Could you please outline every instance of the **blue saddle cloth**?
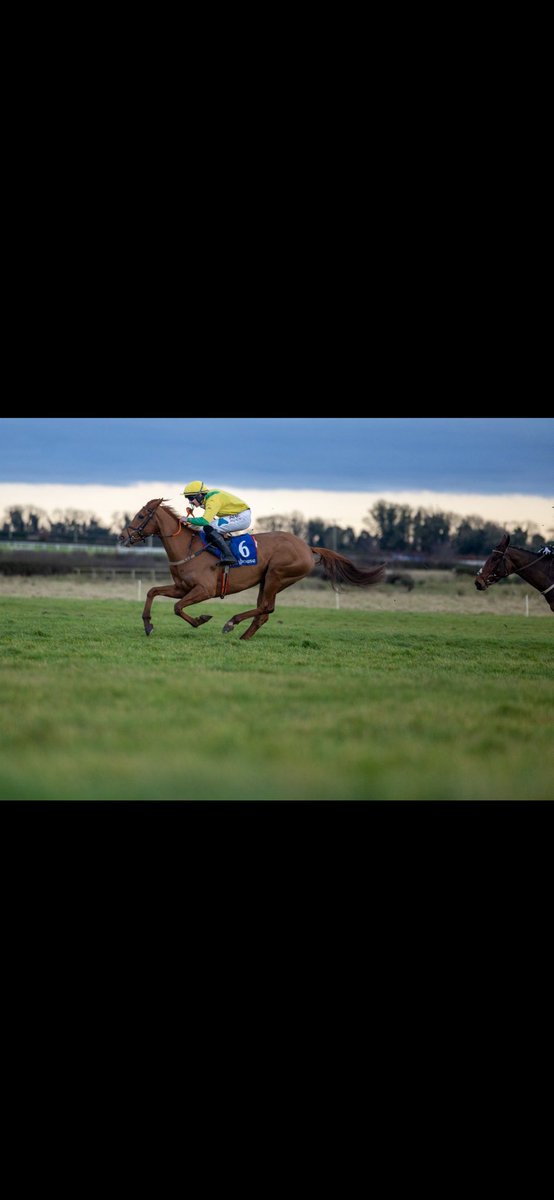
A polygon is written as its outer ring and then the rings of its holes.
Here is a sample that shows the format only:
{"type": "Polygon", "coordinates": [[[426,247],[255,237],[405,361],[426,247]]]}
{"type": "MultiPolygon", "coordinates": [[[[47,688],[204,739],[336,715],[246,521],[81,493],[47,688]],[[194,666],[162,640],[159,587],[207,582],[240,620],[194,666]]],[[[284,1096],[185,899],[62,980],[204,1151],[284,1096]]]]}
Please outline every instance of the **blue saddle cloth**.
{"type": "MultiPolygon", "coordinates": [[[[241,533],[227,540],[237,561],[237,566],[252,566],[257,565],[258,560],[257,553],[257,544],[255,539],[252,535],[245,533],[241,533]]],[[[222,555],[218,548],[213,545],[208,543],[204,532],[200,529],[200,535],[203,542],[207,547],[209,552],[221,559],[222,555]]]]}

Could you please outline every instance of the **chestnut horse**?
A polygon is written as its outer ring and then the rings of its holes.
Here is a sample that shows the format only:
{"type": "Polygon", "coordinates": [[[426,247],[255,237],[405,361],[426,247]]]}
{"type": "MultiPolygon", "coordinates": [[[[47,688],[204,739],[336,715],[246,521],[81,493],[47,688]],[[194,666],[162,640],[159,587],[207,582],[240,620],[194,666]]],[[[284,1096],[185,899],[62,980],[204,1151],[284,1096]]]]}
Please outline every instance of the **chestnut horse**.
{"type": "MultiPolygon", "coordinates": [[[[257,607],[234,616],[224,625],[223,632],[228,633],[243,620],[252,619],[252,623],[241,639],[249,641],[275,610],[275,598],[278,593],[312,573],[318,559],[325,566],[328,578],[334,587],[341,581],[362,587],[372,586],[382,580],[385,572],[384,564],[368,570],[361,570],[343,556],[330,550],[311,548],[301,539],[286,531],[256,535],[258,550],[258,565],[230,568],[227,594],[234,594],[259,584],[257,607]]],[[[126,547],[137,545],[154,534],[160,538],[168,557],[174,585],[165,587],[154,587],[148,593],[142,617],[146,634],[150,635],[153,629],[150,619],[153,601],[158,595],[176,599],[174,611],[195,629],[211,619],[211,614],[193,618],[183,611],[186,607],[221,596],[223,567],[211,553],[207,553],[196,527],[184,526],[178,514],[159,498],[148,502],[125,528],[119,540],[126,547]]]]}
{"type": "Polygon", "coordinates": [[[538,554],[524,549],[510,546],[510,537],[506,534],[492,552],[475,578],[475,585],[478,590],[484,590],[513,573],[517,574],[532,586],[543,594],[550,607],[554,612],[554,554],[544,550],[538,554]]]}

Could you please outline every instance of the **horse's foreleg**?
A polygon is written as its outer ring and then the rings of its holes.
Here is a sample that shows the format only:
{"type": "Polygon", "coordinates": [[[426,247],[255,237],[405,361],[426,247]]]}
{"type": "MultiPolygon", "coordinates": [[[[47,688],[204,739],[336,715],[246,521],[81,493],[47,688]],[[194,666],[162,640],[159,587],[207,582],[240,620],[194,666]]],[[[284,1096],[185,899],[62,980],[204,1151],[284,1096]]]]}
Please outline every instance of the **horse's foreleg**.
{"type": "Polygon", "coordinates": [[[269,620],[270,612],[259,615],[255,618],[251,625],[241,637],[241,640],[250,640],[259,629],[263,625],[269,620]]]}
{"type": "Polygon", "coordinates": [[[259,616],[260,614],[260,609],[256,608],[240,614],[238,614],[231,618],[223,627],[223,633],[229,633],[241,622],[247,619],[259,616]]]}
{"type": "Polygon", "coordinates": [[[175,614],[190,624],[193,628],[197,628],[211,619],[213,614],[206,615],[202,615],[196,619],[189,616],[182,611],[184,607],[196,604],[211,598],[208,589],[200,585],[196,585],[188,592],[184,598],[181,598],[174,608],[175,614]]]}
{"type": "Polygon", "coordinates": [[[147,595],[144,609],[142,615],[146,635],[149,636],[154,628],[150,621],[152,605],[155,598],[159,596],[164,596],[170,598],[178,598],[183,596],[183,587],[171,586],[159,587],[150,589],[147,595]]]}
{"type": "Polygon", "coordinates": [[[275,610],[275,603],[277,594],[304,578],[309,572],[303,569],[301,573],[285,574],[286,568],[268,572],[258,600],[258,608],[238,615],[231,619],[224,628],[223,632],[229,632],[243,620],[253,617],[252,624],[242,636],[240,640],[250,640],[275,610]]]}
{"type": "Polygon", "coordinates": [[[234,627],[246,619],[254,618],[250,627],[242,636],[241,640],[250,640],[262,625],[266,623],[275,608],[275,598],[278,589],[275,584],[267,583],[260,589],[257,608],[237,615],[229,620],[223,629],[224,633],[231,632],[234,627]]]}

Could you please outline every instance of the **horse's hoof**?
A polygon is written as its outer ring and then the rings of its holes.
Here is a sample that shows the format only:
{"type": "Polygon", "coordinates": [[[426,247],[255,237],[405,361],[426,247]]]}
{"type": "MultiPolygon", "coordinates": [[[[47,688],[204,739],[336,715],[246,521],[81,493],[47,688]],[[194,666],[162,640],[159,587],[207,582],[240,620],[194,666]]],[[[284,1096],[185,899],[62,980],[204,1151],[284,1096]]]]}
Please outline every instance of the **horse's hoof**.
{"type": "Polygon", "coordinates": [[[235,627],[234,622],[230,619],[225,625],[222,632],[225,634],[231,632],[235,627]]]}
{"type": "Polygon", "coordinates": [[[198,626],[202,625],[202,624],[206,623],[212,619],[213,614],[208,614],[210,615],[204,615],[199,617],[197,621],[198,626]]]}
{"type": "Polygon", "coordinates": [[[145,622],[145,632],[146,636],[150,636],[150,635],[153,631],[154,628],[152,624],[145,622]]]}

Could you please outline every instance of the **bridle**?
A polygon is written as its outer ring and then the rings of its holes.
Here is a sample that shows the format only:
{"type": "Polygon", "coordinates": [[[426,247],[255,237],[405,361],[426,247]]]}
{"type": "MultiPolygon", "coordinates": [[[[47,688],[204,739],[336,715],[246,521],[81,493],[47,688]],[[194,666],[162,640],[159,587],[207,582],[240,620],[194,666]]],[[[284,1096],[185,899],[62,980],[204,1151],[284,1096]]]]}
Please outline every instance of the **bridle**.
{"type": "Polygon", "coordinates": [[[161,500],[156,509],[151,510],[147,510],[147,514],[142,523],[142,524],[137,527],[130,525],[126,527],[129,532],[136,536],[133,537],[129,536],[128,543],[130,545],[135,545],[137,541],[146,542],[147,536],[151,535],[144,536],[143,531],[146,527],[157,511],[157,510],[162,502],[161,500]]]}
{"type": "MultiPolygon", "coordinates": [[[[507,577],[511,573],[507,568],[505,573],[502,577],[497,570],[490,573],[483,581],[486,588],[507,577]]],[[[540,561],[544,561],[544,556],[541,554],[529,563],[517,568],[513,565],[512,569],[513,573],[520,575],[524,571],[530,568],[540,561]]],[[[496,549],[491,552],[490,557],[497,555],[504,559],[509,559],[513,564],[513,561],[507,551],[502,552],[496,549]]],[[[554,584],[541,593],[544,595],[554,588],[554,584]]],[[[482,576],[482,567],[480,573],[482,576]]]]}

